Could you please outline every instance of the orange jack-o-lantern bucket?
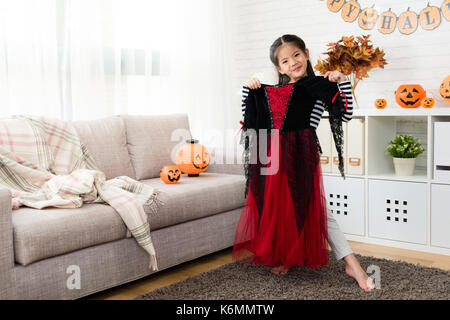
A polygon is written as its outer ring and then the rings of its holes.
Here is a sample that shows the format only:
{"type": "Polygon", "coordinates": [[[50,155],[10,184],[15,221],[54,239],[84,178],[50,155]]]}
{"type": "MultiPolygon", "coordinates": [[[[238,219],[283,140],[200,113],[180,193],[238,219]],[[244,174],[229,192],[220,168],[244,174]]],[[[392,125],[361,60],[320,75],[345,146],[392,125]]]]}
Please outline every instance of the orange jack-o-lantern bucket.
{"type": "Polygon", "coordinates": [[[175,184],[179,182],[181,178],[182,174],[180,168],[176,165],[165,165],[160,171],[160,178],[167,184],[175,184]]]}
{"type": "Polygon", "coordinates": [[[420,106],[422,101],[425,97],[426,93],[422,86],[418,84],[406,84],[404,85],[400,85],[395,92],[395,96],[397,104],[403,108],[416,108],[420,106]]]}
{"type": "Polygon", "coordinates": [[[189,177],[190,176],[197,176],[208,168],[210,160],[210,155],[207,149],[202,144],[198,143],[198,140],[191,139],[186,141],[186,143],[176,152],[175,161],[183,173],[187,173],[189,177]]]}

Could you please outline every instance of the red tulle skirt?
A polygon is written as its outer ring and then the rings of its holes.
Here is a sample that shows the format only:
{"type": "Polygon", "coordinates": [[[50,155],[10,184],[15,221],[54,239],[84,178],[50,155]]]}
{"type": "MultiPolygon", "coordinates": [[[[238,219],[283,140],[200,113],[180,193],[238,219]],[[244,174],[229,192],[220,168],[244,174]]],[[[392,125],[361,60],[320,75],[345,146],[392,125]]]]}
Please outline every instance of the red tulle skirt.
{"type": "MultiPolygon", "coordinates": [[[[285,161],[279,161],[279,170],[274,174],[265,176],[262,211],[260,216],[252,189],[249,190],[237,227],[232,254],[233,260],[245,263],[260,264],[267,266],[283,266],[287,269],[293,266],[306,266],[312,269],[323,266],[328,265],[328,245],[327,222],[326,201],[324,192],[320,161],[314,164],[315,168],[309,174],[313,175],[309,181],[313,181],[307,194],[300,195],[309,199],[307,208],[303,208],[303,225],[299,228],[294,205],[286,173],[285,161]]],[[[306,143],[310,146],[314,143],[313,136],[308,134],[306,143]]],[[[281,154],[282,143],[278,143],[279,148],[279,154],[281,154]]],[[[280,139],[281,136],[275,136],[271,139],[280,139]]],[[[312,152],[317,152],[315,148],[310,148],[312,152]]]]}

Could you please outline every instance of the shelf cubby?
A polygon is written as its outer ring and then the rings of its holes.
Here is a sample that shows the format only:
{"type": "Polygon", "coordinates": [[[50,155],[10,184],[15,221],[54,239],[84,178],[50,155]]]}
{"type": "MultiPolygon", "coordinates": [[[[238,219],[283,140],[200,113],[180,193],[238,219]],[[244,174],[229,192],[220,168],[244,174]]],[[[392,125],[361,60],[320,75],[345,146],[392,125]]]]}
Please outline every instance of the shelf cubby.
{"type": "MultiPolygon", "coordinates": [[[[436,123],[443,123],[450,124],[450,116],[445,115],[441,116],[436,115],[430,117],[429,125],[430,131],[430,141],[432,142],[430,146],[430,157],[429,161],[431,170],[430,171],[430,179],[434,182],[445,182],[450,183],[450,178],[444,179],[435,176],[435,170],[437,165],[450,166],[450,144],[447,143],[449,136],[447,136],[447,132],[441,132],[441,136],[436,137],[435,128],[436,123]],[[443,154],[447,154],[448,161],[442,161],[443,154]],[[434,149],[436,144],[439,146],[440,150],[436,150],[434,149]],[[442,159],[435,159],[435,155],[437,155],[442,159]],[[441,154],[436,154],[437,151],[441,154]]],[[[446,131],[450,132],[450,130],[446,131]]]]}
{"type": "Polygon", "coordinates": [[[426,116],[368,116],[368,133],[367,150],[368,176],[385,179],[402,180],[402,179],[411,180],[427,180],[428,176],[427,172],[428,166],[427,160],[428,148],[428,125],[426,116]],[[399,134],[407,134],[419,139],[426,152],[417,157],[414,175],[410,177],[401,177],[395,176],[395,172],[393,163],[393,159],[386,151],[389,142],[395,138],[399,134]]]}

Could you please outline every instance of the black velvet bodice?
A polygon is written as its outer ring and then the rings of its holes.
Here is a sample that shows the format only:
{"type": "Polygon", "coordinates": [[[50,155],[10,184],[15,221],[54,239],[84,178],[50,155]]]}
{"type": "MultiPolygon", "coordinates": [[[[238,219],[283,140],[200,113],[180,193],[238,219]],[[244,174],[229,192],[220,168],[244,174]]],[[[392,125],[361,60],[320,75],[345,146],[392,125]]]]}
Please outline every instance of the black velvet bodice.
{"type": "MultiPolygon", "coordinates": [[[[312,96],[304,86],[294,84],[286,110],[280,131],[287,131],[302,130],[310,127],[310,118],[315,104],[316,98],[312,96]]],[[[269,104],[269,100],[267,96],[266,87],[275,87],[262,84],[262,86],[247,97],[247,108],[251,109],[257,106],[256,115],[256,122],[251,127],[255,129],[274,129],[274,126],[271,108],[269,104]]]]}
{"type": "MultiPolygon", "coordinates": [[[[310,119],[316,100],[322,100],[328,108],[327,111],[331,112],[335,115],[344,111],[340,99],[335,99],[333,104],[332,99],[339,90],[337,84],[329,81],[320,75],[316,77],[305,77],[297,81],[293,86],[285,113],[282,127],[278,130],[285,131],[303,130],[310,127],[310,119]]],[[[250,90],[246,102],[246,112],[244,118],[244,128],[263,129],[274,129],[272,114],[267,92],[267,88],[281,88],[284,86],[277,86],[262,84],[260,89],[250,90]]]]}

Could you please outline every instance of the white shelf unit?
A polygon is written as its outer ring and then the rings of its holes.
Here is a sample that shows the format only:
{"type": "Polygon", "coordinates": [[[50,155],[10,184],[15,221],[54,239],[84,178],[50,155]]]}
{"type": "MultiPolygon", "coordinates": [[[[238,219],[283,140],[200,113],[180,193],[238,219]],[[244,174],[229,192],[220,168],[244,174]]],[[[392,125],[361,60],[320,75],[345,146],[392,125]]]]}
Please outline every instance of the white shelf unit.
{"type": "MultiPolygon", "coordinates": [[[[350,208],[348,215],[338,215],[332,212],[348,240],[446,255],[450,255],[450,181],[441,181],[434,178],[434,122],[450,122],[450,108],[437,108],[425,109],[421,107],[416,109],[355,109],[352,122],[356,119],[364,119],[365,127],[365,160],[364,175],[346,175],[346,179],[335,173],[323,173],[325,190],[327,194],[327,204],[330,204],[330,195],[335,195],[338,190],[348,198],[346,206],[350,208]],[[424,153],[417,158],[414,176],[395,176],[392,157],[386,154],[387,143],[400,133],[409,134],[420,140],[425,149],[424,153]],[[355,185],[363,189],[355,192],[355,185]],[[359,198],[353,205],[352,198],[359,198]]],[[[450,135],[447,146],[450,148],[450,135]]]]}

